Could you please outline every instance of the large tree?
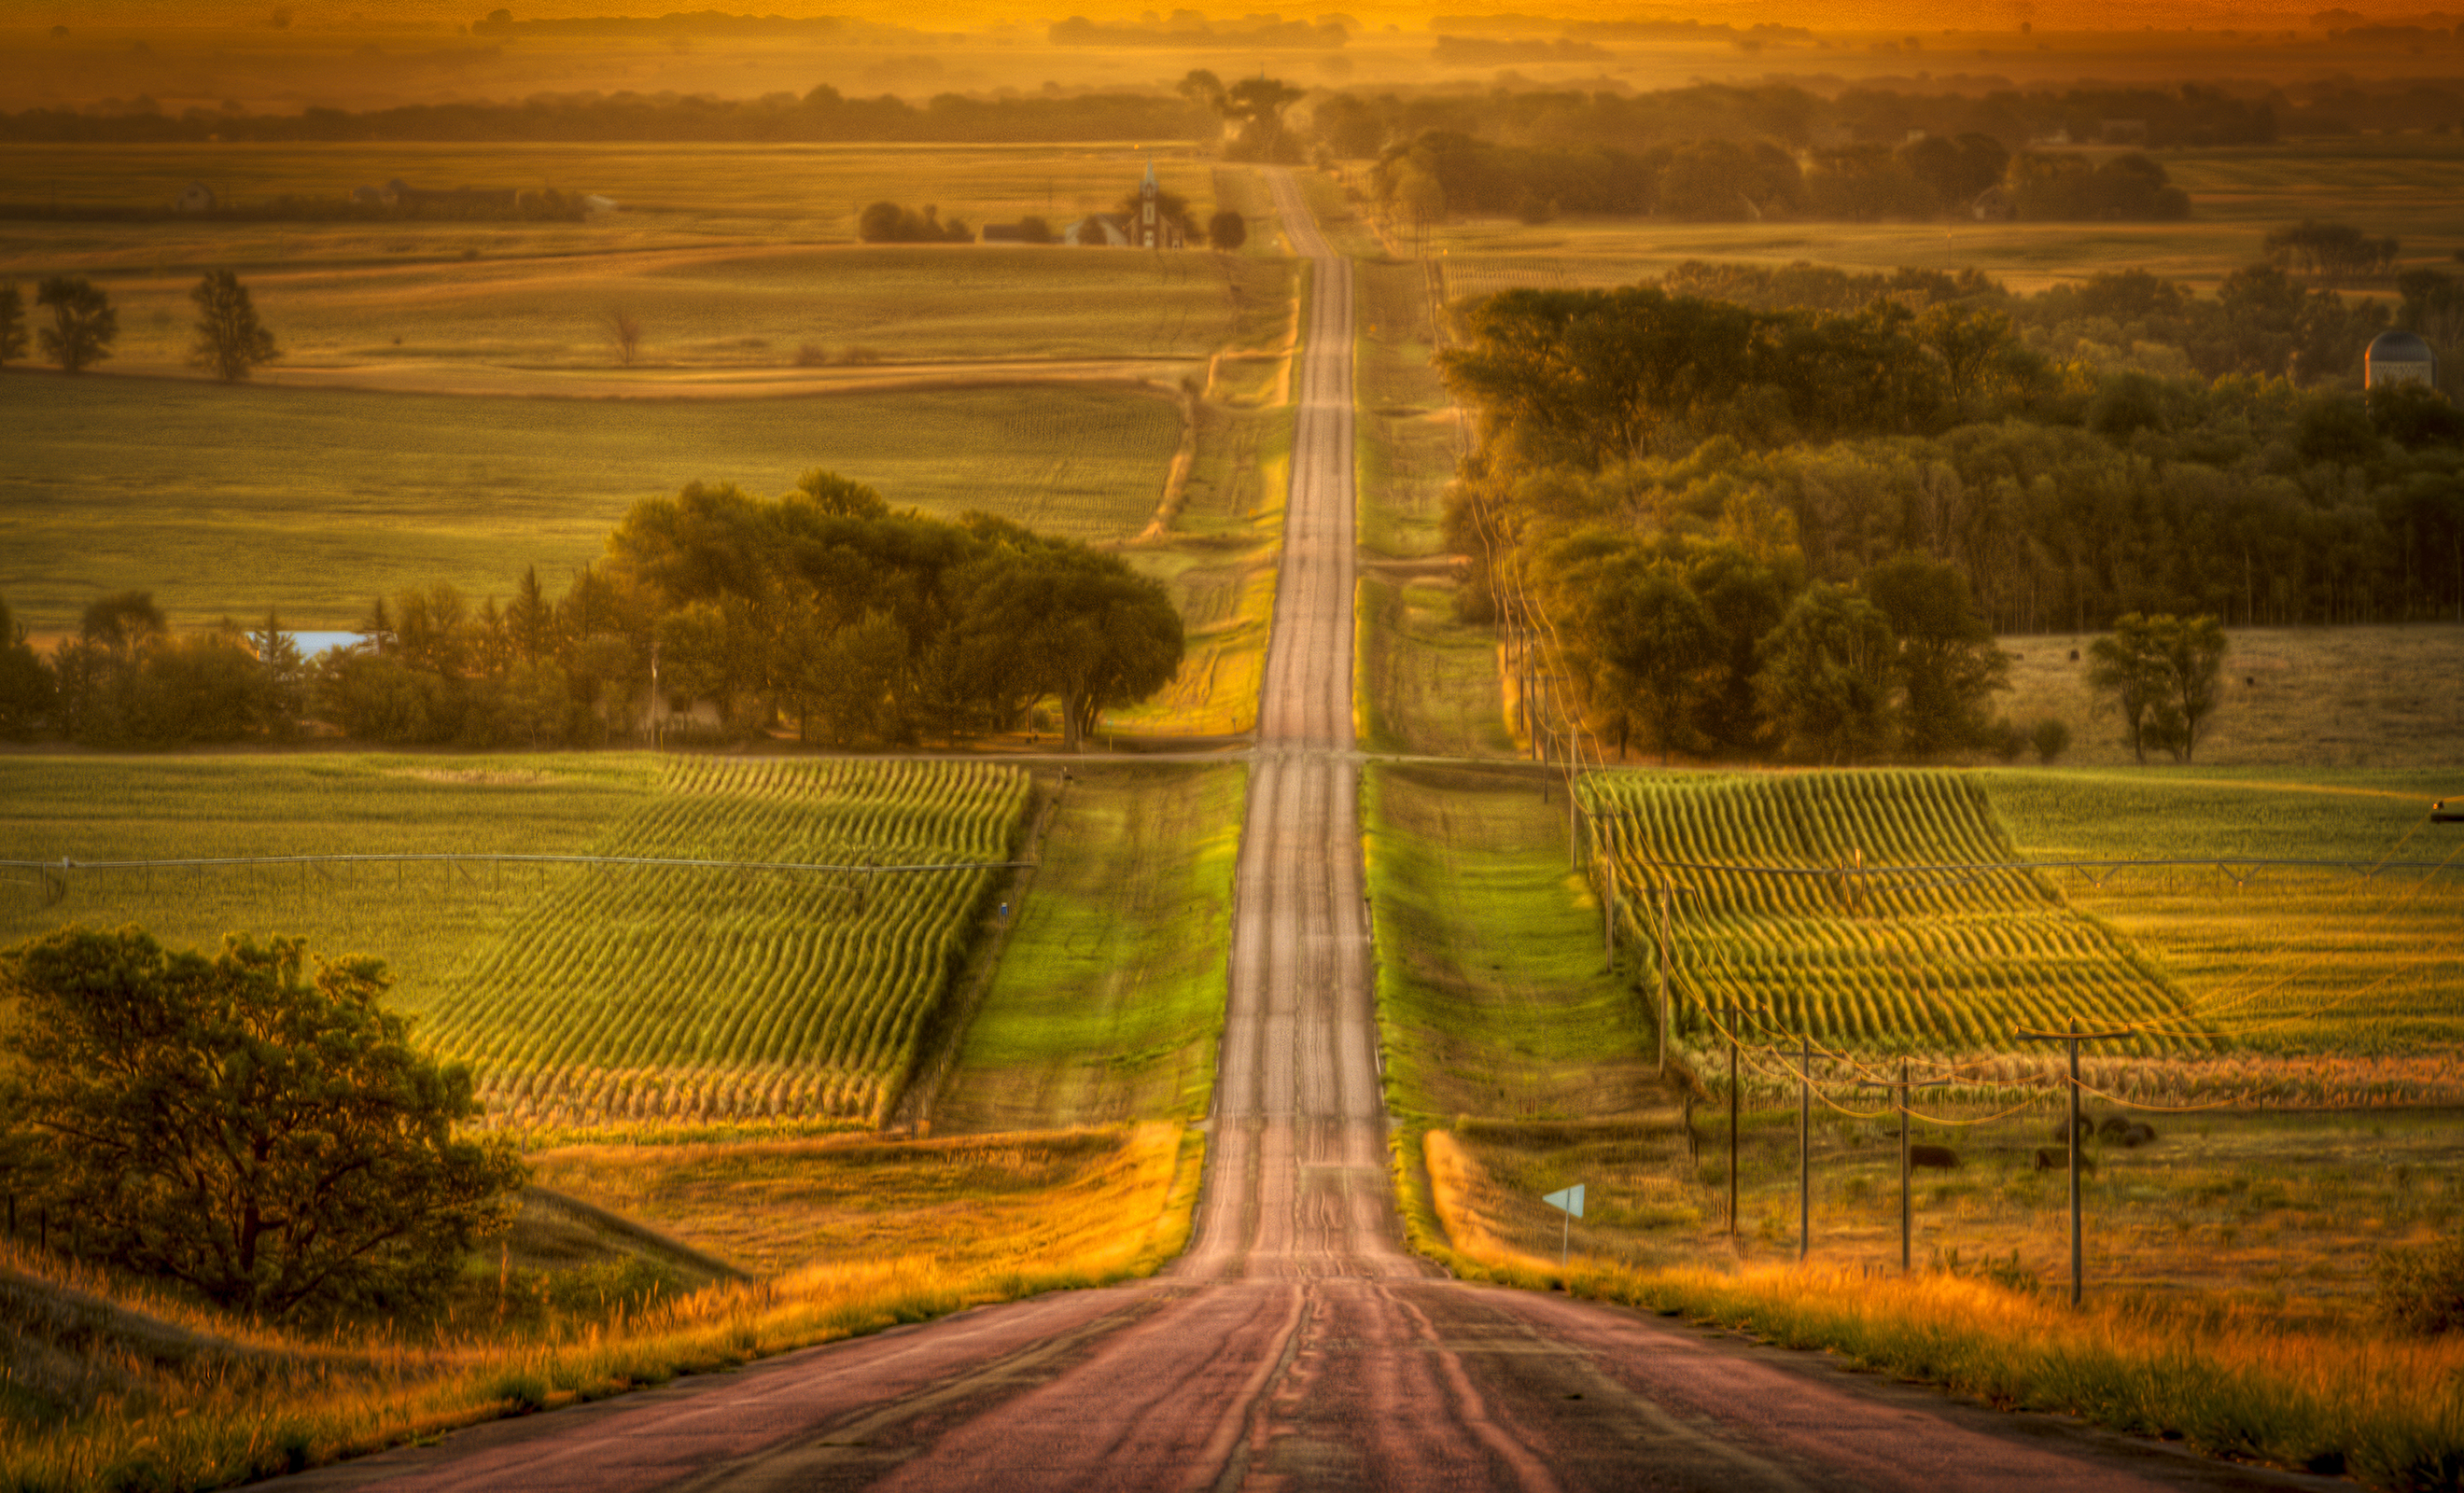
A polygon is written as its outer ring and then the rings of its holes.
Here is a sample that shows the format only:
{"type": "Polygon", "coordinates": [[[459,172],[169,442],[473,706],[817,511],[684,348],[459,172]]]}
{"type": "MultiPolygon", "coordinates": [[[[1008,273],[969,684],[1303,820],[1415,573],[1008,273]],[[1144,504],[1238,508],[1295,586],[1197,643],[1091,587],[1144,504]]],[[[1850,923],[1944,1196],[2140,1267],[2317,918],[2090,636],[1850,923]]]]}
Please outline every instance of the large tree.
{"type": "Polygon", "coordinates": [[[81,276],[51,276],[40,282],[35,304],[52,312],[53,323],[39,332],[41,353],[67,373],[75,374],[108,358],[118,332],[117,313],[105,293],[81,276]]]}
{"type": "Polygon", "coordinates": [[[1864,577],[1864,592],[1889,622],[1897,644],[1899,683],[1903,692],[1903,744],[1909,756],[1925,757],[1980,745],[1987,736],[1986,705],[1991,692],[2007,688],[2009,657],[1994,647],[1991,627],[1975,609],[1967,579],[1953,564],[1905,553],[1875,568],[1864,577]]]}
{"type": "Polygon", "coordinates": [[[209,272],[189,295],[199,309],[190,363],[228,383],[245,381],[259,366],[280,357],[273,336],[260,322],[249,293],[231,270],[209,272]]]}
{"type": "Polygon", "coordinates": [[[1777,627],[1762,642],[1757,692],[1770,723],[1793,756],[1832,764],[1863,760],[1889,749],[1895,726],[1893,707],[1896,646],[1887,618],[1874,604],[1845,587],[1817,583],[1799,594],[1777,627]]]}
{"type": "Polygon", "coordinates": [[[2133,612],[2117,619],[2113,631],[2090,644],[2089,682],[2122,722],[2124,742],[2143,765],[2150,750],[2166,751],[2177,761],[2189,762],[2208,730],[2220,699],[2219,682],[2229,641],[2218,620],[2209,615],[2186,620],[2167,614],[2148,615],[2133,612]]]}
{"type": "Polygon", "coordinates": [[[15,1193],[77,1222],[82,1251],[142,1275],[178,1282],[218,1305],[272,1320],[416,1302],[443,1287],[474,1240],[504,1221],[522,1170],[504,1143],[463,1139],[455,1129],[479,1113],[466,1069],[441,1065],[410,1045],[406,1021],[380,1003],[388,982],[380,964],[361,957],[324,963],[309,977],[299,941],[229,942],[218,957],[166,951],[135,928],[109,934],[68,929],[19,948],[0,961],[0,992],[13,1007],[0,1047],[9,1062],[0,1106],[15,1193]]]}

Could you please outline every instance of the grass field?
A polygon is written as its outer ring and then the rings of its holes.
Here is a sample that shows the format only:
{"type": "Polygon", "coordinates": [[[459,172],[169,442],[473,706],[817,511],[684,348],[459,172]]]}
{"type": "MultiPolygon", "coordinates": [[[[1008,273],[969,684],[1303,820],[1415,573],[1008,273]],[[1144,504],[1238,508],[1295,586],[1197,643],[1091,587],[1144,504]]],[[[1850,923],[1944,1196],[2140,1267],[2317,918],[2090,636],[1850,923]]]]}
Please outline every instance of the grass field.
{"type": "Polygon", "coordinates": [[[745,401],[535,401],[218,386],[193,382],[81,380],[25,374],[5,379],[18,427],[0,495],[11,540],[0,557],[0,594],[35,632],[73,628],[85,602],[111,589],[150,589],[177,625],[259,617],[272,605],[294,626],[344,627],[363,614],[371,595],[445,581],[473,597],[509,596],[529,563],[551,587],[598,553],[628,505],[696,480],[733,481],[764,495],[788,490],[803,472],[822,467],[874,486],[891,502],[950,516],[978,508],[1050,532],[1085,538],[1135,534],[1154,514],[1179,426],[1171,402],[1150,391],[1075,386],[955,388],[745,401]]]}
{"type": "MultiPolygon", "coordinates": [[[[2020,854],[2039,858],[2234,856],[2448,864],[2445,875],[2261,868],[2228,874],[2202,867],[2058,877],[2067,900],[2128,938],[2185,992],[2192,1017],[2228,1036],[2236,1048],[2286,1057],[2315,1056],[2317,1082],[2359,1087],[2433,1065],[2454,1065],[2464,1043],[2464,836],[2426,821],[2430,800],[2456,794],[2464,770],[2201,769],[2161,770],[1994,771],[1981,775],[1986,792],[2020,854]],[[2368,1065],[2340,1075],[2336,1058],[2370,1059],[2368,1065]]],[[[2330,1087],[2319,1099],[2363,1097],[2330,1087]]]]}
{"type": "MultiPolygon", "coordinates": [[[[0,860],[88,861],[359,853],[584,853],[654,793],[661,767],[647,754],[495,757],[335,755],[155,757],[0,756],[0,860]]],[[[213,950],[226,933],[301,935],[317,954],[363,953],[384,959],[396,979],[392,1002],[416,1016],[429,1012],[467,954],[509,928],[538,884],[447,879],[437,867],[364,869],[339,883],[302,872],[78,873],[57,905],[21,871],[0,886],[0,948],[72,922],[98,929],[138,923],[167,945],[213,950]]]]}
{"type": "Polygon", "coordinates": [[[931,1112],[935,1131],[1000,1131],[1203,1116],[1211,1100],[1226,976],[1232,891],[1245,775],[1239,767],[1089,765],[1074,771],[1045,841],[1044,854],[993,982],[962,1043],[957,1064],[931,1112]]]}
{"type": "MultiPolygon", "coordinates": [[[[2321,768],[2464,767],[2464,696],[2450,683],[2464,671],[2464,626],[2451,625],[2231,629],[2224,665],[2225,696],[2196,757],[2202,763],[2321,768]]],[[[2072,733],[2065,764],[2110,766],[2132,762],[2117,719],[2087,686],[2085,654],[2094,635],[2015,633],[1996,640],[2013,658],[2010,693],[1996,697],[1995,708],[2024,725],[2048,717],[2062,720],[2072,733]]]]}
{"type": "Polygon", "coordinates": [[[1543,804],[1536,777],[1419,767],[1374,767],[1363,777],[1370,889],[1375,908],[1380,1031],[1390,1108],[1412,1115],[1567,1120],[1657,1109],[1670,1102],[1656,1076],[1642,1003],[1605,971],[1596,909],[1580,903],[1579,881],[1566,866],[1563,795],[1543,804]]]}
{"type": "MultiPolygon", "coordinates": [[[[2170,224],[1806,223],[1684,224],[1646,219],[1569,218],[1533,227],[1507,219],[1458,220],[1431,230],[1427,252],[1442,261],[1448,300],[1520,286],[1607,286],[1658,276],[1689,258],[1782,264],[1802,259],[1855,270],[1976,268],[2023,292],[2109,270],[2143,269],[2210,290],[2226,273],[2261,258],[2264,232],[2311,216],[2351,222],[2367,233],[2399,235],[2411,262],[2437,262],[2464,234],[2464,143],[2448,136],[2411,135],[2160,152],[2156,159],[2194,200],[2191,219],[2170,224]]],[[[2391,295],[2392,279],[2365,288],[2391,295]]]]}

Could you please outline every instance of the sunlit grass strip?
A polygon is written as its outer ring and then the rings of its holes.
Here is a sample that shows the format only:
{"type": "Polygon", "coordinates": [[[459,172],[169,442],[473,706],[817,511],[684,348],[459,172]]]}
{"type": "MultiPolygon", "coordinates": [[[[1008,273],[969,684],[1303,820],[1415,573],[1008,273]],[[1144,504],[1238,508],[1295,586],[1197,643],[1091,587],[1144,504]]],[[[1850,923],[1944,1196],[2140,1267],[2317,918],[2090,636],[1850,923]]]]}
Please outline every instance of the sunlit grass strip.
{"type": "MultiPolygon", "coordinates": [[[[322,1344],[244,1333],[247,1349],[289,1354],[289,1366],[206,1372],[138,1394],[103,1399],[84,1416],[49,1427],[0,1418],[0,1488],[44,1492],[99,1487],[212,1488],[366,1454],[483,1421],[594,1399],[979,1306],[1062,1289],[1092,1287],[1151,1273],[1185,1246],[1202,1159],[1203,1136],[1176,1125],[1146,1125],[1127,1132],[1116,1160],[1096,1175],[1057,1192],[1039,1225],[1015,1234],[1008,1260],[953,1270],[923,1247],[863,1262],[817,1264],[770,1281],[719,1285],[543,1341],[322,1344]]],[[[147,1299],[141,1308],[204,1333],[228,1332],[211,1315],[147,1299]]]]}
{"type": "Polygon", "coordinates": [[[1787,1348],[1825,1350],[1855,1366],[1932,1384],[2002,1409],[2070,1414],[2122,1432],[2180,1440],[2211,1455],[2353,1477],[2368,1486],[2403,1490],[2455,1489],[2464,1480],[2464,1339],[2419,1342],[2280,1328],[2263,1308],[2121,1304],[2072,1310],[2053,1299],[1947,1273],[1880,1278],[1813,1266],[1633,1268],[1577,1257],[1566,1270],[1503,1244],[1487,1230],[1471,1202],[1474,1166],[1445,1131],[1419,1135],[1431,1189],[1425,1212],[1447,1230],[1441,1241],[1411,1229],[1414,1244],[1462,1277],[1605,1301],[1739,1330],[1787,1348]]]}

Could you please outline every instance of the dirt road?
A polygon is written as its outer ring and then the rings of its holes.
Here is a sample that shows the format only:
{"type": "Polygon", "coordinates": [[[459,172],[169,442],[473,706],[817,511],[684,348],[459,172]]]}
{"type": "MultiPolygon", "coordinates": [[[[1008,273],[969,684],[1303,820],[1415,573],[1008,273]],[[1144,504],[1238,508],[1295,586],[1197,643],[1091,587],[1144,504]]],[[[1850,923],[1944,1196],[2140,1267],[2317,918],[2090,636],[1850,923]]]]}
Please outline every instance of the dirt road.
{"type": "Polygon", "coordinates": [[[1610,1308],[1442,1281],[1402,1250],[1391,1208],[1362,894],[1351,708],[1353,505],[1349,265],[1326,251],[1293,183],[1278,174],[1277,205],[1314,277],[1285,549],[1238,881],[1233,963],[1210,1171],[1194,1244],[1169,1277],[1140,1285],[1045,1297],[802,1353],[595,1406],[495,1426],[313,1475],[312,1482],[446,1490],[1095,1489],[2132,1489],[2330,1485],[2247,1472],[2039,1417],[2011,1417],[1610,1308]]]}

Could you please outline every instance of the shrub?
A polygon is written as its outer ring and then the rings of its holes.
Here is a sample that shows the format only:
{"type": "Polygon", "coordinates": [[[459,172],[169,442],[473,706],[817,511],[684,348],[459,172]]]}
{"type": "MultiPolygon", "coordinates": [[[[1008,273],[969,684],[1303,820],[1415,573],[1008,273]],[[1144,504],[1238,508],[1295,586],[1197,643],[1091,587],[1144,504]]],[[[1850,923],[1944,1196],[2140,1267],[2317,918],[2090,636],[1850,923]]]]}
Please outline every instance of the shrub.
{"type": "Polygon", "coordinates": [[[2423,1336],[2437,1336],[2464,1330],[2464,1226],[2451,1225],[2451,1233],[2426,1246],[2383,1250],[2376,1264],[2378,1306],[2383,1316],[2397,1329],[2423,1336]]]}
{"type": "Polygon", "coordinates": [[[2029,740],[2036,752],[2042,765],[2051,765],[2070,745],[2071,734],[2065,722],[2057,718],[2048,717],[2037,721],[2029,733],[2029,740]]]}

